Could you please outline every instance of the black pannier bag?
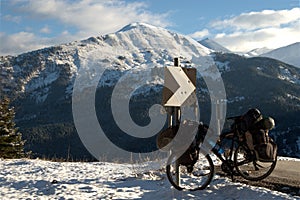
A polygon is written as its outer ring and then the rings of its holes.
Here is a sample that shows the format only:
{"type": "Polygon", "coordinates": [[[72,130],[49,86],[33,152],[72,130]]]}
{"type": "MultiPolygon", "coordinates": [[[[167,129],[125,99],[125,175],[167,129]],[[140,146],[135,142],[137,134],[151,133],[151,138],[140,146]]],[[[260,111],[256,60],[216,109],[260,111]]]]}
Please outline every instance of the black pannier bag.
{"type": "Polygon", "coordinates": [[[208,130],[208,126],[202,123],[199,123],[197,133],[194,140],[187,150],[185,151],[183,155],[182,154],[178,160],[179,164],[184,165],[188,167],[188,169],[192,169],[192,168],[197,161],[199,156],[199,152],[200,148],[199,147],[200,143],[204,143],[203,142],[208,130]]]}
{"type": "Polygon", "coordinates": [[[275,161],[277,153],[277,144],[272,141],[270,141],[270,142],[262,144],[257,145],[254,147],[257,154],[258,160],[262,162],[271,162],[275,161]]]}
{"type": "Polygon", "coordinates": [[[263,118],[262,115],[258,109],[254,108],[253,108],[249,110],[245,114],[241,116],[240,125],[240,127],[239,127],[242,132],[243,133],[254,128],[255,124],[263,118]]]}
{"type": "Polygon", "coordinates": [[[179,128],[179,125],[175,126],[172,126],[167,128],[159,133],[156,139],[156,143],[158,148],[163,151],[169,151],[171,147],[169,145],[167,148],[167,146],[173,139],[176,135],[177,132],[179,128]]]}
{"type": "Polygon", "coordinates": [[[195,166],[193,165],[197,162],[199,154],[199,147],[195,145],[195,143],[193,142],[194,144],[191,144],[189,148],[184,152],[185,153],[181,155],[178,160],[179,164],[189,167],[195,166]]]}
{"type": "MultiPolygon", "coordinates": [[[[189,121],[191,122],[184,123],[183,126],[194,126],[195,124],[199,124],[197,128],[198,128],[195,138],[187,150],[180,156],[178,160],[179,164],[191,167],[197,162],[199,153],[199,147],[200,143],[202,143],[204,139],[208,129],[208,126],[203,124],[204,123],[200,123],[189,121]]],[[[167,129],[160,132],[157,137],[157,146],[160,150],[165,151],[167,151],[172,150],[172,146],[167,146],[174,138],[179,128],[179,125],[175,126],[174,126],[167,128],[167,129]]],[[[185,130],[189,130],[191,129],[187,129],[185,130]]],[[[188,134],[190,133],[185,133],[188,134]]]]}
{"type": "Polygon", "coordinates": [[[254,148],[256,155],[257,159],[262,162],[270,162],[275,161],[277,153],[277,146],[275,142],[268,136],[268,131],[262,130],[264,129],[260,129],[252,132],[252,133],[254,148]]]}

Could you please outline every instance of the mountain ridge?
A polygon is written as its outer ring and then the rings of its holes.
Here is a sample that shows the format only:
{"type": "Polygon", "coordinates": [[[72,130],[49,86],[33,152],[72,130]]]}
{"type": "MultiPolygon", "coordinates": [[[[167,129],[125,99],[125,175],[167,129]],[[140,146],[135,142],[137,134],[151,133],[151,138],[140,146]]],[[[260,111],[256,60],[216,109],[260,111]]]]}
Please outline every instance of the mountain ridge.
{"type": "Polygon", "coordinates": [[[300,53],[300,42],[298,42],[282,47],[278,48],[273,50],[259,55],[259,56],[263,57],[267,57],[277,59],[289,64],[300,68],[300,61],[299,57],[300,53]]]}
{"type": "Polygon", "coordinates": [[[204,39],[200,41],[198,41],[199,43],[208,48],[214,51],[219,52],[227,53],[231,53],[231,51],[225,47],[221,45],[213,40],[208,38],[207,38],[205,39],[204,39]]]}
{"type": "MultiPolygon", "coordinates": [[[[259,107],[267,114],[279,118],[278,129],[273,133],[278,141],[282,140],[286,142],[279,145],[284,149],[280,153],[284,155],[299,156],[299,147],[291,143],[300,139],[297,135],[298,128],[300,100],[299,93],[299,69],[270,58],[256,57],[248,58],[231,53],[214,52],[188,37],[165,29],[138,23],[127,26],[115,33],[93,37],[84,40],[38,50],[16,56],[0,57],[0,75],[3,82],[2,87],[5,92],[15,100],[14,104],[17,109],[16,121],[28,142],[26,148],[33,151],[36,155],[49,157],[73,155],[75,159],[90,158],[89,154],[83,146],[74,126],[72,112],[72,95],[75,80],[80,76],[84,78],[80,86],[83,92],[88,92],[93,86],[97,87],[95,105],[100,123],[104,124],[104,129],[110,132],[113,137],[117,137],[116,133],[120,132],[119,128],[113,122],[110,99],[115,86],[125,75],[128,81],[123,84],[125,94],[120,93],[119,97],[126,95],[126,91],[135,91],[130,106],[131,116],[136,123],[142,125],[147,125],[149,121],[148,109],[155,103],[161,104],[161,94],[163,82],[163,66],[173,66],[173,57],[180,57],[182,62],[181,66],[194,67],[198,70],[197,81],[197,92],[199,104],[202,111],[202,120],[207,123],[210,117],[210,110],[211,104],[208,89],[202,76],[215,77],[216,72],[210,68],[210,64],[216,66],[222,77],[226,88],[228,107],[228,115],[237,115],[241,114],[251,107],[259,107]],[[101,112],[108,115],[101,118],[101,112]],[[291,118],[290,123],[285,117],[291,118]],[[53,149],[50,145],[58,147],[53,149]],[[279,111],[274,110],[274,105],[279,111]]],[[[154,148],[155,144],[151,143],[150,148],[154,148]]],[[[124,136],[124,140],[131,140],[124,136]]]]}

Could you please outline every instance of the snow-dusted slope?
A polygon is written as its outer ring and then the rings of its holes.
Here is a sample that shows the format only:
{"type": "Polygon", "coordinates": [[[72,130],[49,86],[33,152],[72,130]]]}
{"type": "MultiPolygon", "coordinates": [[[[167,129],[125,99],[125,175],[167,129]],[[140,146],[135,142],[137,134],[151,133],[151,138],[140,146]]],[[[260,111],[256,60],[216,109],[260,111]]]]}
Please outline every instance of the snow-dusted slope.
{"type": "Polygon", "coordinates": [[[300,52],[300,42],[298,42],[287,46],[276,49],[266,53],[260,55],[260,56],[265,57],[273,58],[284,62],[297,67],[300,67],[300,56],[299,58],[300,52]]]}
{"type": "MultiPolygon", "coordinates": [[[[204,64],[209,63],[213,64],[213,60],[210,56],[211,50],[208,49],[190,38],[180,34],[169,31],[165,29],[142,23],[134,23],[126,26],[119,31],[118,32],[95,38],[90,38],[80,44],[83,47],[78,49],[78,54],[80,61],[80,65],[88,67],[88,71],[95,71],[99,74],[105,71],[110,70],[111,73],[106,73],[100,82],[100,86],[110,86],[115,85],[118,79],[125,73],[130,71],[130,77],[129,79],[131,83],[138,82],[145,79],[149,80],[148,84],[162,84],[163,82],[162,78],[163,74],[161,70],[159,74],[156,69],[173,64],[173,59],[180,56],[183,61],[190,61],[191,65],[200,68],[207,68],[210,66],[204,64]],[[191,60],[196,57],[201,57],[200,62],[191,62],[191,60]]],[[[89,80],[91,85],[98,81],[98,77],[88,74],[87,80],[89,80]]],[[[90,83],[84,83],[84,87],[88,87],[90,83]]],[[[138,88],[140,85],[136,85],[138,88]]]]}
{"type": "Polygon", "coordinates": [[[217,52],[230,53],[230,50],[229,50],[223,46],[214,41],[214,40],[206,38],[207,39],[204,39],[200,41],[199,42],[199,43],[208,48],[212,50],[217,52]]]}
{"type": "Polygon", "coordinates": [[[73,199],[77,200],[86,199],[147,199],[151,200],[158,199],[214,199],[212,200],[221,199],[266,199],[300,199],[297,197],[282,193],[259,187],[249,186],[244,184],[231,182],[229,179],[215,175],[209,187],[204,190],[192,192],[186,191],[177,191],[170,185],[163,169],[165,163],[161,162],[148,162],[140,164],[120,164],[101,162],[84,163],[82,162],[54,162],[39,160],[17,159],[19,160],[0,160],[0,197],[2,200],[17,199],[73,199]]]}
{"type": "Polygon", "coordinates": [[[272,50],[265,47],[261,48],[257,48],[250,51],[246,53],[243,53],[241,54],[247,57],[253,57],[258,56],[260,55],[268,52],[272,50]]]}
{"type": "MultiPolygon", "coordinates": [[[[1,71],[0,75],[4,75],[9,74],[12,78],[4,81],[8,81],[5,85],[7,91],[28,92],[37,103],[42,102],[46,100],[52,83],[56,81],[61,77],[69,81],[66,91],[67,96],[71,94],[74,81],[79,72],[79,68],[84,68],[82,76],[86,76],[80,87],[88,87],[99,81],[97,75],[105,70],[111,73],[105,73],[100,82],[100,86],[112,86],[125,72],[132,71],[138,73],[145,70],[148,73],[143,73],[145,77],[149,76],[153,68],[159,68],[168,65],[172,65],[174,57],[181,57],[183,61],[190,61],[194,57],[202,57],[200,63],[193,62],[193,65],[203,68],[207,67],[204,63],[214,63],[209,55],[211,51],[192,39],[183,35],[169,31],[165,29],[142,23],[134,23],[128,25],[119,31],[115,33],[97,37],[92,37],[86,40],[71,43],[43,49],[23,54],[16,57],[1,57],[0,61],[1,71]]],[[[158,84],[163,82],[159,77],[151,77],[154,79],[149,81],[158,84]]],[[[132,79],[137,78],[132,75],[132,79]]]]}
{"type": "MultiPolygon", "coordinates": [[[[75,82],[78,89],[87,91],[93,86],[98,85],[97,98],[96,102],[102,105],[96,105],[99,113],[106,113],[102,117],[107,119],[105,123],[111,131],[113,119],[108,119],[111,106],[103,103],[108,99],[112,89],[117,83],[124,88],[117,93],[123,97],[135,89],[136,99],[132,98],[134,106],[130,107],[132,113],[138,113],[135,119],[141,119],[141,124],[146,125],[148,119],[144,119],[147,108],[141,106],[150,103],[160,103],[163,83],[164,66],[173,65],[173,57],[181,57],[182,65],[189,67],[196,67],[198,72],[197,88],[202,111],[201,116],[205,122],[210,119],[210,93],[202,77],[211,77],[214,83],[220,72],[226,89],[226,95],[228,106],[227,112],[229,116],[240,115],[250,107],[259,107],[277,120],[277,131],[285,131],[289,138],[278,136],[278,142],[284,141],[284,148],[290,148],[289,153],[300,150],[293,144],[298,138],[298,131],[292,127],[298,126],[299,108],[299,70],[276,60],[261,57],[247,58],[230,53],[218,53],[202,45],[196,41],[186,36],[161,28],[142,23],[135,23],[127,26],[117,32],[106,35],[93,37],[83,40],[26,53],[16,56],[0,57],[0,89],[15,100],[16,114],[16,120],[30,149],[42,156],[47,153],[46,157],[56,155],[64,157],[68,151],[68,144],[64,141],[70,141],[71,152],[74,156],[81,155],[85,149],[78,148],[80,141],[73,123],[72,108],[72,97],[75,82]],[[219,68],[211,69],[210,65],[214,65],[219,68]],[[130,81],[129,85],[124,80],[130,81]],[[46,139],[46,143],[40,143],[46,139]],[[80,81],[76,82],[80,76],[80,81]],[[289,130],[294,130],[292,134],[289,130]]],[[[118,132],[117,128],[111,132],[118,132]]],[[[86,97],[84,92],[82,97],[86,97]]]]}

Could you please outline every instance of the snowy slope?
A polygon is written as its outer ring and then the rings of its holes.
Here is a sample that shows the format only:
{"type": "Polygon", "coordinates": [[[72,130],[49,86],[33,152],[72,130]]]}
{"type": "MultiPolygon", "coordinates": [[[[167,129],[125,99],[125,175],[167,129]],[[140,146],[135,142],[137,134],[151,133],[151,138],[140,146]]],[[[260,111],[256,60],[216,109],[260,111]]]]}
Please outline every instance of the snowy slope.
{"type": "MultiPolygon", "coordinates": [[[[265,58],[247,58],[233,54],[217,53],[186,36],[161,28],[142,23],[132,23],[115,33],[92,37],[85,40],[73,42],[26,53],[16,56],[0,57],[0,86],[12,99],[16,99],[16,122],[27,142],[28,148],[40,156],[45,154],[49,157],[54,156],[65,157],[69,145],[71,148],[71,154],[75,156],[84,154],[85,148],[79,146],[80,141],[73,124],[72,107],[72,95],[75,80],[79,77],[85,77],[77,83],[78,88],[86,91],[94,85],[102,86],[103,99],[98,98],[96,102],[100,102],[109,96],[110,89],[115,87],[118,82],[123,87],[118,94],[123,97],[132,93],[127,91],[134,91],[138,98],[133,100],[132,113],[142,113],[134,119],[141,119],[144,125],[147,119],[143,119],[145,109],[140,106],[153,100],[153,104],[159,102],[163,83],[164,66],[173,65],[173,58],[180,56],[182,66],[196,67],[198,72],[197,86],[202,112],[203,121],[208,121],[210,110],[209,92],[202,78],[209,77],[215,80],[219,77],[217,71],[221,72],[225,85],[228,107],[228,115],[238,115],[247,110],[249,106],[259,107],[277,120],[277,132],[285,131],[284,135],[278,132],[278,143],[284,141],[283,146],[290,149],[284,152],[286,156],[296,156],[290,152],[298,152],[299,148],[294,143],[298,138],[298,129],[292,128],[299,125],[299,83],[299,70],[273,59],[265,58]],[[218,70],[214,69],[211,65],[217,66],[218,70]],[[71,141],[68,146],[65,141],[71,141]],[[44,144],[40,142],[48,139],[44,144]],[[129,82],[125,84],[124,79],[129,82]],[[101,72],[103,75],[100,79],[101,72]]],[[[110,104],[101,110],[98,105],[98,113],[109,113],[110,104]]],[[[111,128],[112,124],[107,124],[111,128]]]]}
{"type": "Polygon", "coordinates": [[[287,46],[276,49],[266,53],[260,55],[260,56],[265,57],[273,58],[284,62],[297,67],[300,67],[300,57],[299,59],[300,51],[300,42],[298,42],[287,46]]]}
{"type": "Polygon", "coordinates": [[[241,54],[247,57],[253,57],[258,56],[260,55],[268,52],[272,50],[265,47],[261,48],[257,48],[250,51],[246,53],[243,53],[241,54]]]}
{"type": "Polygon", "coordinates": [[[174,57],[181,57],[183,61],[190,61],[195,57],[201,57],[201,61],[197,62],[193,62],[193,66],[205,68],[210,67],[204,65],[207,63],[213,63],[213,60],[210,56],[211,51],[194,40],[186,36],[166,30],[162,28],[143,23],[134,23],[126,26],[118,32],[95,38],[90,38],[81,44],[82,48],[78,49],[78,54],[80,62],[80,66],[86,66],[88,72],[95,71],[96,75],[87,74],[87,78],[88,82],[81,83],[83,87],[88,87],[99,81],[97,75],[105,71],[111,70],[100,80],[100,86],[111,86],[115,85],[119,78],[127,72],[131,72],[128,79],[131,83],[137,82],[137,85],[131,85],[131,87],[140,87],[141,80],[149,80],[147,84],[163,84],[162,75],[162,71],[153,76],[154,71],[165,66],[172,65],[174,57]]]}
{"type": "MultiPolygon", "coordinates": [[[[130,78],[134,80],[138,78],[142,79],[149,76],[153,68],[160,68],[168,65],[172,65],[174,57],[181,57],[183,61],[188,61],[203,70],[205,70],[207,63],[213,63],[212,59],[209,55],[212,51],[190,38],[186,36],[144,23],[134,23],[126,26],[118,32],[96,37],[92,37],[85,40],[70,43],[26,53],[15,57],[0,57],[0,77],[5,77],[10,76],[10,79],[5,80],[5,90],[13,92],[30,93],[31,97],[38,103],[44,102],[47,98],[52,84],[61,78],[68,82],[66,89],[66,95],[71,95],[75,78],[76,78],[81,69],[81,76],[85,77],[80,86],[82,89],[87,88],[99,81],[97,75],[105,71],[109,71],[101,80],[99,86],[113,86],[122,75],[127,72],[134,71],[130,78]],[[191,61],[193,57],[201,58],[199,62],[191,61]],[[133,75],[138,73],[138,77],[133,75]],[[144,77],[139,76],[144,73],[144,77]]],[[[153,77],[148,84],[161,84],[162,80],[158,77],[153,77]]]]}
{"type": "Polygon", "coordinates": [[[16,159],[18,160],[0,160],[0,198],[4,200],[9,199],[147,199],[151,200],[160,199],[226,199],[262,199],[266,200],[271,199],[300,199],[300,197],[293,196],[259,187],[254,187],[239,183],[233,183],[228,179],[215,175],[209,187],[204,190],[192,192],[186,191],[178,191],[171,187],[163,170],[164,162],[148,162],[140,164],[120,164],[101,162],[84,163],[64,162],[63,163],[38,160],[16,159]]]}
{"type": "Polygon", "coordinates": [[[212,50],[217,52],[230,53],[230,50],[229,50],[223,46],[214,41],[214,40],[206,38],[207,39],[204,39],[200,41],[199,42],[199,43],[208,48],[212,50]]]}

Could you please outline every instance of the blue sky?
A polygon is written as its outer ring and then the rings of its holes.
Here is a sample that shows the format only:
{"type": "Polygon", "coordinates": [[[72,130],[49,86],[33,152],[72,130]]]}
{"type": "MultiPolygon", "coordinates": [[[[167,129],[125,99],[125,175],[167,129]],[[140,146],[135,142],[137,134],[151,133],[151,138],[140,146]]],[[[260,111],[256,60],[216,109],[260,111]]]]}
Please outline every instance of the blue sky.
{"type": "Polygon", "coordinates": [[[192,37],[198,40],[210,38],[233,51],[242,52],[264,47],[276,48],[300,41],[300,0],[212,0],[206,1],[200,0],[121,0],[7,0],[1,0],[0,43],[0,55],[14,55],[45,47],[87,38],[91,36],[101,35],[117,31],[127,24],[135,22],[144,22],[169,29],[192,37]]]}

